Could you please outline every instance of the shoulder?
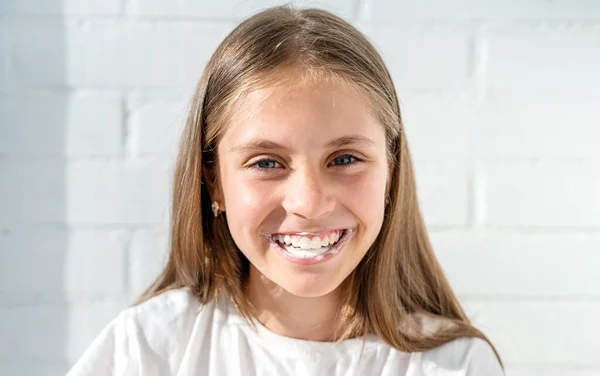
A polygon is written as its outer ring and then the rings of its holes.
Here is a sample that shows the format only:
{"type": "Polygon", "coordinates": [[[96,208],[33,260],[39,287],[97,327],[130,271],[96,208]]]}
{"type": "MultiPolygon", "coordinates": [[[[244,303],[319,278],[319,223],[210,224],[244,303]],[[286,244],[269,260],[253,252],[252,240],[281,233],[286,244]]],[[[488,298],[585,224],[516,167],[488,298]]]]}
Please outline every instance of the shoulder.
{"type": "Polygon", "coordinates": [[[159,330],[167,326],[177,326],[195,318],[197,314],[205,308],[186,288],[169,290],[121,312],[117,319],[125,323],[134,324],[141,330],[159,330]]]}
{"type": "Polygon", "coordinates": [[[448,342],[434,349],[427,351],[422,354],[422,367],[426,374],[443,375],[461,375],[470,376],[479,375],[502,376],[504,373],[496,356],[492,348],[488,342],[480,338],[470,337],[463,337],[448,342]]]}
{"type": "MultiPolygon", "coordinates": [[[[462,337],[450,341],[433,349],[427,351],[420,354],[421,366],[425,374],[438,375],[457,375],[466,376],[483,375],[498,376],[505,375],[491,345],[486,341],[480,338],[474,337],[462,337]]],[[[419,325],[419,330],[421,334],[432,335],[441,330],[452,328],[455,325],[453,321],[441,316],[424,313],[415,313],[411,315],[419,325]]]]}
{"type": "Polygon", "coordinates": [[[193,326],[198,315],[209,308],[210,304],[205,307],[186,289],[174,289],[153,297],[139,304],[122,311],[113,323],[120,326],[133,337],[144,341],[146,346],[151,350],[159,354],[170,349],[175,349],[186,343],[192,332],[193,326]]]}
{"type": "Polygon", "coordinates": [[[68,376],[123,375],[137,375],[141,373],[141,367],[144,366],[144,375],[148,370],[152,370],[152,375],[166,375],[175,374],[180,360],[183,355],[188,341],[193,331],[194,324],[199,313],[208,308],[201,305],[199,301],[189,293],[187,289],[178,289],[164,292],[137,305],[123,310],[115,319],[110,322],[87,349],[79,360],[71,370],[68,376]]]}

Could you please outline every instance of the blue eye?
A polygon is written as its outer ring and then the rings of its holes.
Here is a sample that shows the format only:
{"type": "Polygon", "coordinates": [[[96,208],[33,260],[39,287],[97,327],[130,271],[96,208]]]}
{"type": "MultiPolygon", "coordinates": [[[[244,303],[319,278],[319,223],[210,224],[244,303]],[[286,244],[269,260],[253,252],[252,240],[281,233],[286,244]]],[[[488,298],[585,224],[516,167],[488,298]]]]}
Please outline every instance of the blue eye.
{"type": "Polygon", "coordinates": [[[268,159],[264,159],[255,163],[254,166],[259,169],[271,169],[278,168],[279,164],[279,163],[273,160],[268,159]]]}
{"type": "Polygon", "coordinates": [[[337,157],[332,161],[332,165],[337,166],[345,166],[351,164],[359,159],[351,155],[340,155],[342,156],[337,157]]]}

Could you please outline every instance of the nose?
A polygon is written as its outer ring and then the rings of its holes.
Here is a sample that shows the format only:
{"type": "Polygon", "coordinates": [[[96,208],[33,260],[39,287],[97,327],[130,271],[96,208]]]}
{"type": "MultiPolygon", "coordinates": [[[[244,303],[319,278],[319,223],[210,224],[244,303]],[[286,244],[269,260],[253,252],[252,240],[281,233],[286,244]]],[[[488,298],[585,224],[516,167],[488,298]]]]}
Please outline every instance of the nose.
{"type": "Polygon", "coordinates": [[[284,209],[289,213],[304,219],[318,219],[333,211],[335,207],[335,199],[330,193],[331,188],[328,184],[325,177],[321,176],[318,171],[306,168],[307,169],[297,170],[288,178],[287,183],[284,188],[285,190],[283,205],[284,209]]]}

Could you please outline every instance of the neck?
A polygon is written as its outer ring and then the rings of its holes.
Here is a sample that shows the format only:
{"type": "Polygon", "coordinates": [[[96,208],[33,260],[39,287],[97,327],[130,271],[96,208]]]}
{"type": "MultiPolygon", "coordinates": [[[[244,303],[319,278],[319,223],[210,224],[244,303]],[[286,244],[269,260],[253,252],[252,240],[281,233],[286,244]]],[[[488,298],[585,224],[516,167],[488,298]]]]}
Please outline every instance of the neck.
{"type": "Polygon", "coordinates": [[[247,296],[253,307],[254,313],[259,322],[274,333],[284,336],[299,339],[315,341],[332,341],[334,336],[334,328],[339,309],[339,288],[326,295],[317,297],[301,297],[292,295],[260,273],[255,267],[251,265],[246,292],[247,296]]]}

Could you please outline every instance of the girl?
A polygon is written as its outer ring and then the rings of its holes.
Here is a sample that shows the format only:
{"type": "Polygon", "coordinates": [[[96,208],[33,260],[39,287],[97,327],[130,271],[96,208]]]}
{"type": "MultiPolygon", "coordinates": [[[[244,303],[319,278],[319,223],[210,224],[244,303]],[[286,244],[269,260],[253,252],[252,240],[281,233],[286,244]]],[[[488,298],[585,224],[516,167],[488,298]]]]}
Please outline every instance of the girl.
{"type": "Polygon", "coordinates": [[[417,202],[413,172],[395,89],[381,57],[363,35],[342,19],[322,10],[278,7],[263,11],[244,21],[222,42],[210,60],[196,91],[179,150],[174,183],[170,254],[166,268],[135,306],[124,311],[103,331],[71,371],[72,375],[503,375],[501,363],[488,339],[472,326],[453,293],[433,253],[417,202]]]}

